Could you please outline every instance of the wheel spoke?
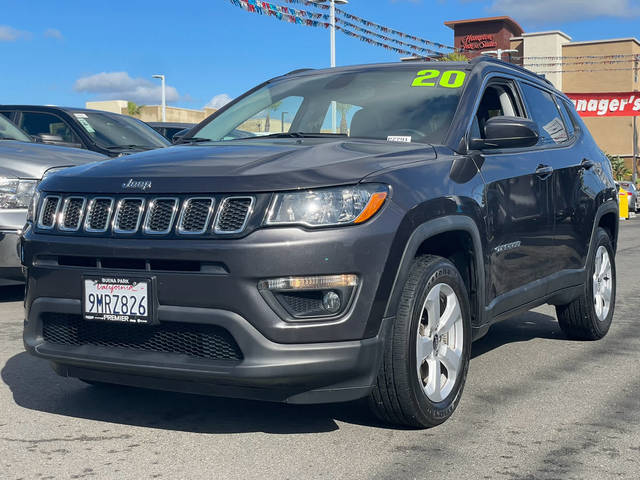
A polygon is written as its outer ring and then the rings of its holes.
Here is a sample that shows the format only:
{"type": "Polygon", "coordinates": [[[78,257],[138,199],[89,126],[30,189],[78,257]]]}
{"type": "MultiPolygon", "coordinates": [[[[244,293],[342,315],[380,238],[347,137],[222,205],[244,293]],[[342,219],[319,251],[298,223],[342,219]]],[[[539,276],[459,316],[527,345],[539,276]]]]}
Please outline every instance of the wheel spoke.
{"type": "Polygon", "coordinates": [[[595,258],[594,275],[594,279],[598,278],[600,274],[602,263],[602,256],[600,251],[599,249],[596,253],[595,258]]]}
{"type": "Polygon", "coordinates": [[[605,249],[602,254],[602,260],[601,265],[600,276],[601,278],[608,272],[610,268],[610,264],[608,256],[605,249]]]}
{"type": "Polygon", "coordinates": [[[459,320],[461,319],[461,313],[460,306],[454,293],[447,296],[447,304],[444,312],[440,320],[438,325],[437,332],[440,335],[447,333],[455,324],[459,320]]]}
{"type": "Polygon", "coordinates": [[[440,317],[440,300],[441,284],[437,284],[439,285],[434,286],[427,296],[424,307],[427,313],[428,317],[428,329],[427,333],[431,334],[437,327],[440,317]]]}
{"type": "Polygon", "coordinates": [[[441,393],[441,367],[440,360],[432,357],[432,358],[428,360],[429,373],[427,382],[426,387],[427,395],[434,401],[438,402],[442,400],[441,393]]]}
{"type": "Polygon", "coordinates": [[[443,346],[440,350],[438,357],[447,370],[448,376],[448,381],[452,381],[454,382],[457,377],[457,375],[460,363],[461,353],[447,346],[443,346]]]}
{"type": "Polygon", "coordinates": [[[429,337],[418,334],[417,343],[417,364],[418,368],[421,366],[425,359],[429,357],[433,352],[433,340],[429,337]]]}
{"type": "Polygon", "coordinates": [[[602,291],[602,295],[604,298],[605,302],[611,302],[612,286],[611,280],[608,281],[604,282],[604,285],[602,291]]]}

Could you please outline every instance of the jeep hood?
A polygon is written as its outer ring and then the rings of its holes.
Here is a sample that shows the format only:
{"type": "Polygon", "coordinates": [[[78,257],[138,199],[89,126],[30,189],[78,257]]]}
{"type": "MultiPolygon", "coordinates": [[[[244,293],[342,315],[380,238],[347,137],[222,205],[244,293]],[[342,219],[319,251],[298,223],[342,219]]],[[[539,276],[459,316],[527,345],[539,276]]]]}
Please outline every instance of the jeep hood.
{"type": "Polygon", "coordinates": [[[107,160],[106,156],[83,149],[7,140],[1,140],[0,145],[0,176],[29,179],[40,179],[46,170],[53,167],[74,166],[81,165],[100,160],[107,160]]]}
{"type": "Polygon", "coordinates": [[[224,193],[259,192],[305,188],[313,188],[354,183],[376,171],[408,163],[436,158],[434,147],[426,144],[406,144],[381,141],[306,139],[258,139],[179,146],[155,150],[65,170],[47,178],[42,185],[42,190],[58,192],[133,193],[224,193]],[[124,188],[127,183],[138,188],[124,188]]]}

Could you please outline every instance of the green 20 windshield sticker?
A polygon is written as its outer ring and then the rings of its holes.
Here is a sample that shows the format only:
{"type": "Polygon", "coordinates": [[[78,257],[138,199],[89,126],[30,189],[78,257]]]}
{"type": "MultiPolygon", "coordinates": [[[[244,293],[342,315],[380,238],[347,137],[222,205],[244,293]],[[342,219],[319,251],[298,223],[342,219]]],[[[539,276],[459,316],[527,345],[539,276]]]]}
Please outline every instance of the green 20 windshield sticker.
{"type": "Polygon", "coordinates": [[[432,69],[430,70],[423,70],[418,72],[416,77],[411,84],[412,87],[436,87],[436,80],[438,80],[437,84],[442,87],[449,88],[459,88],[463,86],[466,76],[466,72],[463,71],[449,70],[442,72],[439,70],[432,69]]]}

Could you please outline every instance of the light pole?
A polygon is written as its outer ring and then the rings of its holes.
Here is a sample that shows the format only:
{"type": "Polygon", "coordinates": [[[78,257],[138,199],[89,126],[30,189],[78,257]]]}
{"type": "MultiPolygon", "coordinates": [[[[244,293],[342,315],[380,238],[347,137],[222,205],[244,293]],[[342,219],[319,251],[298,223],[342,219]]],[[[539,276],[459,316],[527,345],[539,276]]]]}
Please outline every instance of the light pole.
{"type": "Polygon", "coordinates": [[[496,50],[487,51],[481,52],[481,53],[485,55],[491,54],[495,54],[497,58],[497,59],[502,60],[502,55],[505,53],[518,53],[518,50],[512,49],[498,49],[496,50]]]}
{"type": "Polygon", "coordinates": [[[283,112],[285,111],[281,112],[281,132],[284,133],[284,118],[285,114],[287,114],[290,112],[283,112]]]}
{"type": "Polygon", "coordinates": [[[162,107],[162,122],[166,122],[166,98],[165,79],[165,75],[153,75],[152,78],[156,78],[161,79],[161,83],[162,107]]]}
{"type": "MultiPolygon", "coordinates": [[[[335,42],[335,4],[343,5],[348,3],[348,0],[310,0],[314,3],[324,3],[329,2],[330,6],[330,65],[333,69],[336,65],[335,42]]],[[[336,102],[332,100],[331,105],[332,132],[336,134],[337,111],[336,106],[336,102]]]]}

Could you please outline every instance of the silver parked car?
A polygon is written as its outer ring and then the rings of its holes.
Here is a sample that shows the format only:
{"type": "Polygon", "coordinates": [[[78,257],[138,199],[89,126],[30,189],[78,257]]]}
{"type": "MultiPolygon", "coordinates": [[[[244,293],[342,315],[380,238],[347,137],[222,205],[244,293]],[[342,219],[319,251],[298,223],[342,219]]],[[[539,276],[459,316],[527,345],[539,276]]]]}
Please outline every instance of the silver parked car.
{"type": "Polygon", "coordinates": [[[617,183],[619,183],[622,188],[628,192],[629,206],[629,211],[637,213],[640,209],[640,193],[633,182],[627,181],[621,181],[617,183]]]}
{"type": "Polygon", "coordinates": [[[0,279],[5,279],[22,281],[23,279],[19,254],[19,237],[26,222],[27,210],[31,202],[36,186],[42,177],[53,169],[79,165],[91,162],[108,159],[104,155],[89,151],[75,148],[61,147],[35,143],[32,138],[17,127],[4,116],[0,114],[0,279]]]}

